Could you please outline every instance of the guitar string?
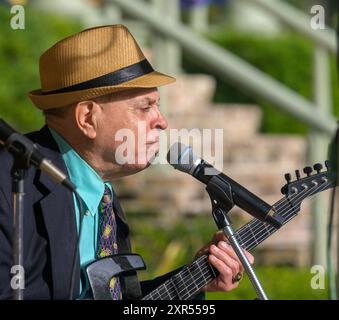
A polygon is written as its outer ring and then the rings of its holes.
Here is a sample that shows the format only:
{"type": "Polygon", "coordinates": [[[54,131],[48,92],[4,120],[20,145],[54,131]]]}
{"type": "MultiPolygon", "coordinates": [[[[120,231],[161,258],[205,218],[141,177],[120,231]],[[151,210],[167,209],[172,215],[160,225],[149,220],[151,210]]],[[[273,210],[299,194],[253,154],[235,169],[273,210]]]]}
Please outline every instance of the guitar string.
{"type": "MultiPolygon", "coordinates": [[[[280,211],[281,209],[282,211],[283,205],[280,209],[278,204],[277,206],[277,203],[282,203],[283,201],[286,202],[287,200],[292,201],[299,197],[300,195],[303,196],[305,195],[299,193],[294,196],[289,198],[286,197],[280,200],[272,206],[277,208],[275,208],[275,209],[280,211]]],[[[307,190],[307,192],[312,191],[313,188],[316,188],[322,186],[323,184],[319,185],[318,185],[311,188],[307,190]]],[[[289,205],[287,202],[286,206],[289,207],[289,205]]],[[[241,229],[242,229],[241,227],[238,231],[242,232],[241,231],[241,229]]],[[[242,226],[245,227],[247,227],[247,225],[242,226]]],[[[260,222],[259,219],[258,222],[260,222]]]]}
{"type": "MultiPolygon", "coordinates": [[[[287,200],[291,201],[294,200],[301,195],[302,196],[304,195],[300,193],[298,193],[293,196],[288,198],[286,197],[285,197],[281,199],[276,203],[273,206],[275,209],[282,210],[282,209],[286,204],[286,207],[290,207],[288,203],[284,203],[284,205],[280,208],[278,209],[279,205],[283,202],[287,202],[285,201],[287,200]]],[[[308,192],[315,188],[321,187],[321,186],[325,184],[323,183],[319,185],[314,185],[316,186],[309,188],[311,189],[307,189],[307,193],[308,192]]],[[[241,229],[249,227],[249,226],[250,225],[246,224],[238,230],[236,230],[240,232],[242,231],[241,229]]],[[[256,219],[257,225],[261,226],[260,225],[260,220],[256,219]]],[[[255,229],[251,228],[253,232],[255,229]]],[[[324,183],[328,183],[328,181],[324,183]]],[[[266,224],[265,229],[267,226],[266,224]]],[[[248,236],[251,237],[251,235],[248,236]]],[[[244,240],[243,238],[242,240],[244,240]]],[[[285,208],[284,209],[285,211],[285,208]]]]}
{"type": "MultiPolygon", "coordinates": [[[[326,181],[324,181],[324,182],[320,184],[316,183],[313,187],[304,189],[303,191],[311,190],[315,187],[319,187],[323,185],[325,182],[325,184],[328,183],[328,179],[326,177],[326,181]]],[[[287,198],[289,197],[285,197],[284,201],[286,199],[290,200],[294,200],[294,198],[293,197],[287,198]]],[[[279,201],[275,204],[274,205],[278,208],[280,204],[279,201]]],[[[301,193],[297,193],[296,192],[295,197],[299,197],[297,196],[302,195],[301,193]]],[[[283,208],[285,204],[280,208],[279,209],[279,210],[283,210],[283,208]]],[[[282,201],[284,200],[282,199],[281,199],[282,201]]],[[[288,207],[288,204],[287,205],[288,207]]]]}
{"type": "MultiPolygon", "coordinates": [[[[278,206],[281,202],[285,201],[286,197],[284,198],[283,198],[276,202],[275,205],[278,206]]],[[[328,171],[323,171],[325,172],[321,172],[324,173],[328,173],[328,171]]]]}
{"type": "MultiPolygon", "coordinates": [[[[289,198],[285,200],[293,201],[291,200],[295,201],[297,197],[298,202],[302,197],[307,197],[309,193],[315,192],[319,192],[317,189],[323,188],[323,187],[331,184],[331,182],[329,183],[327,182],[320,185],[316,186],[315,186],[307,190],[306,194],[300,194],[300,193],[294,197],[289,198]],[[316,190],[312,190],[315,188],[316,190]]],[[[260,226],[259,227],[259,228],[263,227],[267,229],[267,227],[276,229],[275,228],[271,226],[266,225],[268,224],[262,225],[262,224],[260,220],[256,219],[252,224],[256,226],[253,227],[251,227],[252,232],[257,232],[257,231],[256,227],[260,226]]],[[[248,228],[251,222],[247,224],[246,224],[238,230],[237,229],[237,233],[241,233],[243,229],[248,228]]],[[[247,239],[253,237],[250,235],[248,235],[247,238],[241,238],[243,243],[247,241],[247,239]]],[[[285,214],[286,213],[286,209],[282,210],[281,215],[285,214]]],[[[287,211],[295,209],[293,208],[288,208],[287,211]]]]}
{"type": "MultiPolygon", "coordinates": [[[[260,221],[254,221],[246,225],[246,227],[252,231],[253,235],[251,235],[248,233],[244,235],[240,235],[241,233],[246,232],[245,229],[247,228],[242,228],[242,230],[237,231],[237,234],[239,234],[242,241],[242,246],[247,246],[249,240],[250,242],[253,237],[255,240],[261,240],[260,238],[263,233],[266,234],[268,233],[270,235],[273,231],[277,230],[275,228],[266,224],[261,224],[260,221]],[[253,236],[255,232],[256,236],[253,236]],[[250,225],[251,223],[252,225],[251,227],[250,225]],[[254,224],[255,227],[253,227],[254,224]]],[[[294,210],[294,208],[290,208],[291,209],[286,211],[282,212],[283,216],[287,211],[288,213],[294,210]]],[[[286,222],[285,218],[284,224],[285,224],[293,217],[293,213],[286,222]]],[[[323,188],[327,186],[321,185],[322,189],[323,188]]]]}
{"type": "MultiPolygon", "coordinates": [[[[198,264],[203,260],[207,258],[207,255],[203,255],[197,259],[191,264],[190,265],[185,267],[182,271],[168,280],[162,285],[158,288],[154,290],[154,292],[157,291],[159,292],[162,287],[171,283],[175,288],[175,284],[177,284],[177,286],[180,286],[182,284],[186,285],[185,281],[182,279],[181,275],[185,275],[184,274],[189,272],[189,268],[194,265],[196,264],[200,265],[198,264]],[[175,283],[173,282],[172,278],[176,278],[175,283]]],[[[205,269],[211,268],[211,266],[206,264],[204,264],[203,267],[205,269]]],[[[179,297],[183,290],[179,290],[181,291],[177,292],[179,297]]],[[[191,273],[192,277],[196,277],[198,275],[191,273]]],[[[152,292],[145,296],[145,298],[153,293],[153,290],[152,292]]],[[[198,269],[202,271],[201,267],[199,266],[198,265],[198,269]]],[[[176,291],[174,287],[171,292],[176,291]]]]}
{"type": "MultiPolygon", "coordinates": [[[[201,274],[196,281],[196,285],[193,281],[188,285],[181,276],[177,276],[178,281],[172,282],[172,288],[168,289],[168,287],[161,291],[165,284],[158,288],[155,293],[150,293],[149,296],[155,297],[157,293],[161,299],[164,299],[168,296],[161,294],[166,292],[167,290],[170,294],[170,299],[172,294],[173,300],[176,293],[180,299],[187,299],[192,296],[196,292],[206,284],[207,280],[212,280],[213,278],[209,269],[211,266],[206,262],[202,269],[201,267],[201,274]],[[194,291],[188,292],[193,284],[195,286],[194,291]],[[203,277],[207,274],[210,274],[210,279],[206,279],[206,277],[203,277]],[[175,289],[178,287],[179,291],[175,289]],[[179,288],[183,286],[183,289],[179,288]],[[186,293],[183,292],[186,291],[186,293]]],[[[192,277],[197,277],[197,274],[192,273],[192,277]]],[[[182,273],[186,273],[188,269],[185,269],[182,273]]],[[[147,299],[148,296],[144,297],[147,299]]],[[[170,282],[168,280],[168,285],[170,282]]],[[[205,258],[208,256],[204,257],[205,258]]]]}
{"type": "Polygon", "coordinates": [[[285,201],[286,197],[281,198],[283,199],[278,200],[278,201],[274,204],[278,206],[281,202],[285,201]]]}
{"type": "MultiPolygon", "coordinates": [[[[187,285],[183,279],[182,279],[181,275],[183,275],[190,272],[189,269],[190,268],[196,264],[198,264],[198,268],[195,268],[196,271],[191,272],[192,277],[197,277],[196,273],[199,273],[199,271],[203,271],[202,273],[203,275],[205,270],[211,268],[210,264],[204,263],[203,268],[201,268],[199,264],[205,259],[207,259],[208,255],[203,255],[197,259],[191,264],[190,265],[185,267],[182,271],[168,280],[162,285],[158,288],[154,290],[154,292],[157,291],[159,292],[162,287],[169,284],[170,283],[174,285],[175,286],[172,279],[176,277],[175,283],[178,287],[182,284],[187,285]]],[[[179,296],[184,290],[179,290],[181,291],[177,292],[179,296]]],[[[153,291],[152,292],[145,296],[145,298],[153,293],[153,291]]],[[[176,291],[174,287],[172,291],[176,291]]]]}
{"type": "MultiPolygon", "coordinates": [[[[179,283],[170,283],[174,286],[177,284],[178,288],[181,284],[185,285],[185,283],[184,279],[182,279],[181,275],[183,276],[185,273],[191,273],[192,278],[197,275],[194,275],[194,271],[190,272],[189,267],[190,267],[195,264],[197,264],[201,261],[205,259],[207,263],[201,268],[199,267],[202,276],[204,277],[207,273],[211,274],[211,270],[209,270],[211,267],[208,262],[207,259],[208,255],[204,255],[199,258],[193,262],[190,266],[186,267],[183,271],[178,274],[177,277],[179,281],[175,281],[179,283]]],[[[161,299],[165,297],[165,295],[162,295],[160,291],[161,287],[163,287],[164,291],[168,291],[169,294],[170,292],[167,286],[166,288],[166,283],[169,284],[171,279],[167,280],[162,286],[158,288],[154,294],[152,294],[152,292],[145,297],[152,296],[157,292],[161,299]]],[[[205,285],[207,279],[205,278],[201,279],[201,278],[202,277],[198,278],[197,283],[199,283],[199,279],[202,280],[199,284],[194,285],[199,288],[198,289],[198,290],[205,285]]],[[[284,218],[288,218],[288,217],[287,216],[291,211],[293,211],[293,207],[281,213],[283,215],[287,213],[287,214],[284,218]]],[[[323,184],[316,186],[309,189],[307,193],[309,193],[314,188],[324,188],[324,184],[323,184]]],[[[187,285],[183,288],[185,289],[187,293],[186,295],[188,298],[194,294],[195,293],[188,295],[188,291],[187,291],[191,286],[192,285],[187,286],[187,285]]],[[[263,238],[259,232],[259,236],[258,238],[254,237],[254,239],[256,239],[262,242],[262,239],[265,238],[265,234],[263,238]]],[[[243,246],[247,247],[248,243],[251,239],[247,239],[243,246]]],[[[177,291],[179,298],[181,293],[183,293],[184,290],[180,290],[178,293],[177,291]]],[[[272,227],[271,231],[275,232],[278,229],[276,229],[272,227]]],[[[257,220],[259,222],[259,226],[265,224],[257,220]]],[[[171,291],[176,291],[175,288],[172,288],[171,291]]],[[[293,218],[293,213],[289,218],[293,218]]],[[[237,230],[236,235],[237,236],[238,235],[238,231],[237,230]]],[[[291,219],[288,219],[286,222],[286,223],[291,219]]],[[[184,293],[182,296],[184,297],[184,293]]],[[[297,196],[293,197],[296,198],[297,196]]],[[[298,196],[300,195],[299,193],[298,196]]],[[[292,199],[291,197],[290,200],[292,199]]]]}

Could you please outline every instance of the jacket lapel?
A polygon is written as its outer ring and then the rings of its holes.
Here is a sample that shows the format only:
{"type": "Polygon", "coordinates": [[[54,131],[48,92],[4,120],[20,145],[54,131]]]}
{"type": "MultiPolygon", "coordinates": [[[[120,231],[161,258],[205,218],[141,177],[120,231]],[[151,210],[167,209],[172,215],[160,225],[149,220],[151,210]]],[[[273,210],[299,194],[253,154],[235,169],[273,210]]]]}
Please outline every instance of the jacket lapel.
{"type": "Polygon", "coordinates": [[[114,189],[112,189],[113,193],[113,207],[114,211],[116,214],[119,221],[119,227],[123,228],[120,230],[126,238],[129,234],[129,227],[127,222],[126,217],[115,192],[114,189]]]}
{"type": "MultiPolygon", "coordinates": [[[[51,178],[41,171],[37,171],[38,176],[35,180],[36,187],[40,190],[44,190],[43,195],[36,205],[41,208],[47,231],[50,249],[51,267],[53,285],[52,290],[53,294],[52,299],[68,299],[70,287],[72,266],[75,255],[77,235],[74,203],[72,194],[64,187],[54,182],[51,178]]],[[[42,153],[55,165],[61,170],[68,175],[67,169],[58,148],[56,143],[50,133],[49,129],[45,126],[36,136],[31,137],[39,147],[42,153]]],[[[77,264],[74,287],[73,297],[78,297],[79,293],[80,269],[79,259],[77,259],[77,264]]]]}

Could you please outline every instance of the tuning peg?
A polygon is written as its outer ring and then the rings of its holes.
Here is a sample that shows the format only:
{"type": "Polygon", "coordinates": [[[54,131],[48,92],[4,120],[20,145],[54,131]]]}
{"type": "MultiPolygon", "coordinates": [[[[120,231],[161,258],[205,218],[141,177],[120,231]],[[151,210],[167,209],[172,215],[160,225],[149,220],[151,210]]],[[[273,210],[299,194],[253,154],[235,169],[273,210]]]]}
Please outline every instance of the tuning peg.
{"type": "Polygon", "coordinates": [[[325,160],[325,165],[328,171],[329,169],[330,171],[331,165],[331,164],[329,160],[325,160]]]}
{"type": "Polygon", "coordinates": [[[300,173],[300,171],[299,170],[295,170],[295,172],[297,180],[299,180],[301,176],[300,173]]]}
{"type": "Polygon", "coordinates": [[[320,163],[316,163],[313,167],[315,171],[316,169],[317,173],[320,173],[323,168],[323,165],[320,163]]]}
{"type": "Polygon", "coordinates": [[[311,176],[309,175],[311,174],[313,170],[312,167],[307,166],[307,167],[304,168],[303,171],[307,176],[311,176]]]}
{"type": "Polygon", "coordinates": [[[284,175],[288,185],[288,183],[291,183],[289,182],[293,179],[292,178],[290,173],[287,173],[284,175]]]}

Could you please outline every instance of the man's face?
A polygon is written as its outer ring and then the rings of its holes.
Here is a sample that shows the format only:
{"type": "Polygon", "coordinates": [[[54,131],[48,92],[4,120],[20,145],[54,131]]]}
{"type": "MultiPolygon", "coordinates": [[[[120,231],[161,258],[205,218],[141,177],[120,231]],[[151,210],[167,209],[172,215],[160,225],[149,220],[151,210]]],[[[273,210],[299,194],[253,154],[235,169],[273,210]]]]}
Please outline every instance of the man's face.
{"type": "Polygon", "coordinates": [[[98,133],[95,139],[95,143],[102,158],[102,165],[106,168],[102,168],[110,176],[122,176],[132,174],[144,169],[149,166],[150,162],[159,150],[159,131],[167,128],[167,121],[162,115],[159,109],[159,93],[155,87],[150,89],[135,89],[117,93],[117,98],[110,102],[102,103],[102,111],[98,121],[98,133]]]}

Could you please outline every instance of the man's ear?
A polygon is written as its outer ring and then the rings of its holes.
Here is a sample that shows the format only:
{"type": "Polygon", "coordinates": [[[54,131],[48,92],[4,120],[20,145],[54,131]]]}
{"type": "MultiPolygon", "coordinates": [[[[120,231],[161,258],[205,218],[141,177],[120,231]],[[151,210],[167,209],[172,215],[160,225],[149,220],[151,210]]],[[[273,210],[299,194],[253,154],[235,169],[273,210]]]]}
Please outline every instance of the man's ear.
{"type": "Polygon", "coordinates": [[[98,125],[99,114],[101,111],[101,107],[96,102],[92,101],[81,101],[76,105],[75,110],[75,117],[78,127],[83,134],[90,139],[95,139],[97,135],[98,125]]]}

